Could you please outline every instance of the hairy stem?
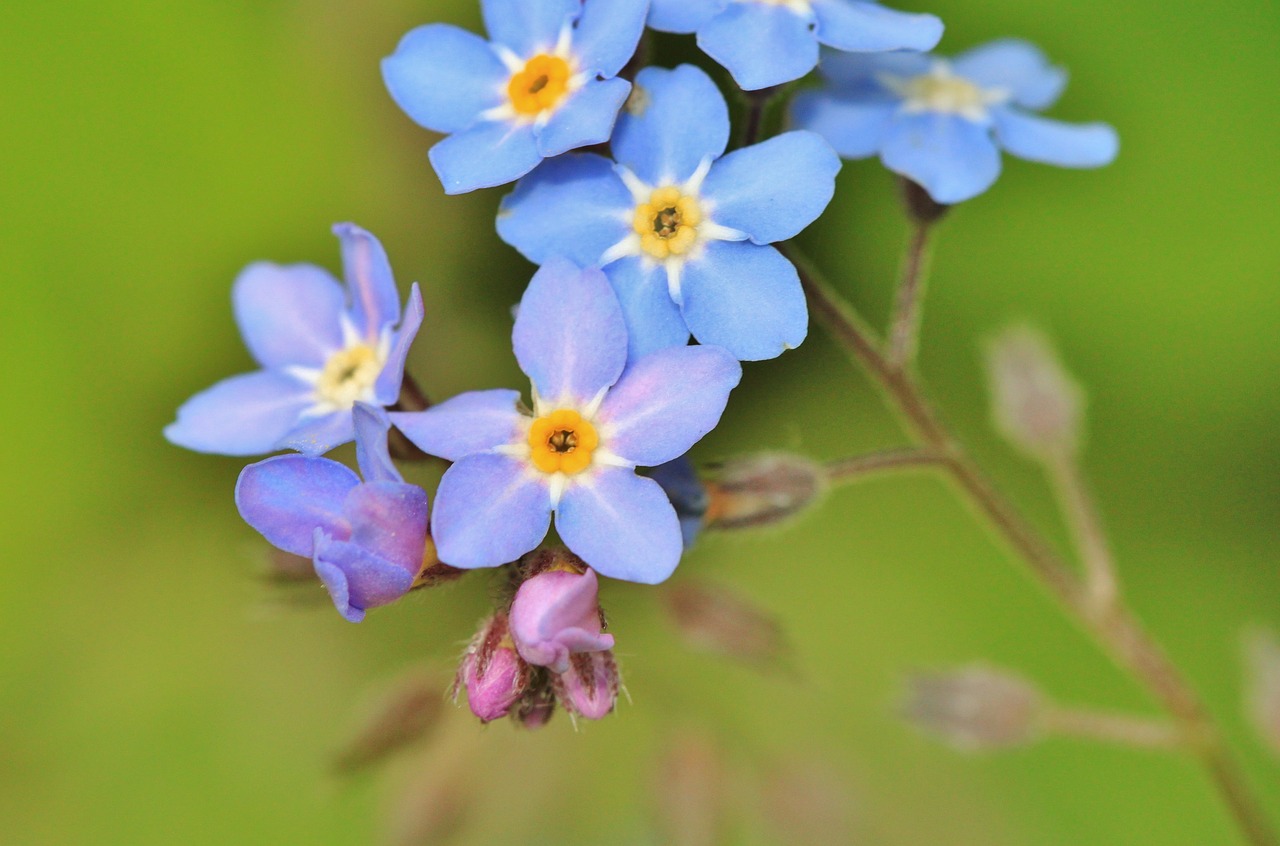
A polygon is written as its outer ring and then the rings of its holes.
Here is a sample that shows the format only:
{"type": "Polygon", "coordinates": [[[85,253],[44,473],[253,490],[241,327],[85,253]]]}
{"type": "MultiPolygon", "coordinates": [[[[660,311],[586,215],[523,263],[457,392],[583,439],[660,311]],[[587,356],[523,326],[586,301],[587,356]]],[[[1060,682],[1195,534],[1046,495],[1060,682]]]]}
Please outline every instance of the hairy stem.
{"type": "Polygon", "coordinates": [[[1014,550],[1033,576],[1056,599],[1064,612],[1092,634],[1103,650],[1162,705],[1177,724],[1182,746],[1197,756],[1242,831],[1253,846],[1280,846],[1275,834],[1227,750],[1216,727],[1197,696],[1154,639],[1127,607],[1119,603],[1099,608],[1073,570],[990,481],[937,416],[918,381],[907,368],[898,367],[883,354],[877,338],[817,271],[789,245],[780,245],[796,265],[812,311],[853,359],[866,370],[920,443],[946,458],[940,464],[1000,537],[1014,550]]]}

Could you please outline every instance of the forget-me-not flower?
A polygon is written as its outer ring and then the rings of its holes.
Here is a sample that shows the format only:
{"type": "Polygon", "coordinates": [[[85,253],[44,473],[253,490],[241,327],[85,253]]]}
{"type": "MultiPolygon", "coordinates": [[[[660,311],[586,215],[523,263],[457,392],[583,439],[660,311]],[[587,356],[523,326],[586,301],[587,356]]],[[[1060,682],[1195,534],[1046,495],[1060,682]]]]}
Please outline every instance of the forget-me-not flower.
{"type": "Polygon", "coordinates": [[[684,65],[672,70],[649,67],[640,72],[611,144],[618,164],[595,154],[574,154],[550,161],[523,179],[503,202],[496,225],[500,236],[536,264],[560,254],[583,266],[602,266],[622,303],[633,359],[666,347],[686,344],[690,333],[701,343],[722,346],[741,360],[766,360],[800,344],[807,334],[808,310],[795,268],[771,243],[795,236],[824,210],[832,196],[840,160],[820,136],[806,131],[790,132],[724,155],[730,129],[726,102],[710,78],[696,66],[684,65]]]}
{"type": "Polygon", "coordinates": [[[178,410],[176,421],[164,430],[172,443],[197,451],[229,455],[254,455],[287,448],[316,456],[353,439],[352,408],[358,400],[388,407],[398,399],[407,352],[424,317],[421,295],[415,282],[403,324],[396,286],[383,247],[373,235],[352,224],[339,224],[333,228],[342,245],[347,291],[326,270],[310,265],[252,264],[241,273],[233,287],[233,310],[245,343],[262,370],[229,378],[194,396],[178,410]]]}
{"type": "Polygon", "coordinates": [[[234,498],[242,517],[276,547],[293,554],[312,558],[315,570],[344,619],[360,623],[368,609],[391,603],[409,591],[426,564],[436,563],[427,533],[428,497],[420,487],[405,482],[392,463],[387,448],[388,419],[381,408],[357,403],[353,413],[357,444],[357,459],[364,481],[345,465],[327,458],[296,455],[275,456],[244,468],[238,481],[234,498]]]}
{"type": "Polygon", "coordinates": [[[663,32],[696,33],[698,47],[730,71],[737,84],[745,90],[761,89],[799,79],[815,67],[819,58],[819,43],[842,51],[875,52],[898,50],[930,50],[939,42],[944,24],[934,15],[901,12],[862,0],[652,0],[648,25],[663,32]]]}
{"type": "Polygon", "coordinates": [[[536,272],[520,303],[513,334],[515,358],[533,383],[533,413],[521,410],[517,390],[493,390],[465,393],[422,412],[392,414],[393,423],[422,450],[454,462],[441,479],[432,518],[432,534],[443,563],[465,569],[503,565],[534,549],[546,535],[554,511],[556,528],[565,545],[603,576],[652,584],[666,580],[679,562],[683,543],[677,515],[658,483],[635,473],[636,466],[656,466],[682,454],[716,425],[741,374],[741,365],[726,350],[711,346],[674,346],[628,364],[626,328],[618,302],[603,274],[556,257],[536,272]]]}
{"type": "Polygon", "coordinates": [[[449,135],[430,149],[430,159],[447,193],[454,194],[508,183],[531,171],[542,159],[609,139],[619,109],[629,93],[630,83],[616,76],[634,54],[648,12],[648,0],[482,0],[483,17],[492,41],[448,24],[430,24],[409,32],[382,65],[384,80],[393,99],[413,120],[426,128],[449,135]]]}
{"type": "Polygon", "coordinates": [[[979,195],[994,183],[1001,169],[1000,149],[1024,159],[1066,167],[1087,168],[1109,164],[1119,151],[1115,130],[1103,123],[1072,125],[1032,115],[1056,102],[1066,84],[1066,72],[1051,65],[1037,47],[1019,40],[997,40],[948,60],[924,54],[889,54],[869,56],[830,53],[820,67],[828,83],[824,89],[800,93],[792,104],[794,124],[821,133],[844,158],[865,158],[879,153],[886,167],[920,184],[938,203],[953,204],[979,195]]]}

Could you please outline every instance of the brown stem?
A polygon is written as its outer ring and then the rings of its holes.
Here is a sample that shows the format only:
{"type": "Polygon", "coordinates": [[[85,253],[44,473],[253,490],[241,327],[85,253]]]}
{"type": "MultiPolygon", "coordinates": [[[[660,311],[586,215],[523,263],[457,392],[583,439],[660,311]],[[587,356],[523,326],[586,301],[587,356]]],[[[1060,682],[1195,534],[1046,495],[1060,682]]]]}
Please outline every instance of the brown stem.
{"type": "Polygon", "coordinates": [[[1087,589],[1096,608],[1103,609],[1116,603],[1119,595],[1119,585],[1113,559],[1100,516],[1084,480],[1078,460],[1072,455],[1060,453],[1050,457],[1046,463],[1049,475],[1074,538],[1079,558],[1084,564],[1087,589]]]}
{"type": "Polygon", "coordinates": [[[1198,757],[1249,842],[1255,846],[1280,846],[1275,834],[1224,745],[1213,722],[1195,693],[1129,608],[1119,604],[1101,608],[1093,602],[1074,572],[984,475],[937,416],[917,381],[908,370],[894,365],[882,353],[874,335],[812,266],[789,245],[780,245],[796,266],[812,311],[853,358],[864,367],[922,444],[947,457],[942,466],[996,531],[1016,551],[1038,581],[1057,599],[1064,612],[1091,633],[1104,651],[1152,694],[1177,722],[1183,745],[1198,757]]]}
{"type": "Polygon", "coordinates": [[[916,356],[929,257],[929,246],[932,229],[931,221],[914,219],[907,249],[904,258],[891,327],[889,342],[888,361],[896,369],[906,369],[912,366],[916,356]]]}
{"type": "Polygon", "coordinates": [[[1182,736],[1176,725],[1168,721],[1124,714],[1061,706],[1051,706],[1040,718],[1041,730],[1054,735],[1076,737],[1116,743],[1130,746],[1157,749],[1179,748],[1182,743],[1182,736]]]}
{"type": "Polygon", "coordinates": [[[903,449],[888,450],[864,455],[841,458],[826,462],[824,467],[828,481],[835,483],[852,481],[875,473],[903,469],[935,467],[946,461],[946,457],[928,449],[907,448],[903,449]]]}

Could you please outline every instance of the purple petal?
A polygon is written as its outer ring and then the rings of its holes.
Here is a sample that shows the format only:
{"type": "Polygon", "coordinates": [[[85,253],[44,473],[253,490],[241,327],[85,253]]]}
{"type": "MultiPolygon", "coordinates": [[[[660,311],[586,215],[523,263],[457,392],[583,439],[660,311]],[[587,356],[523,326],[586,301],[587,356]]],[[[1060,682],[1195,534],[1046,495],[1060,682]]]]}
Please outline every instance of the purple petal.
{"type": "Polygon", "coordinates": [[[875,52],[901,50],[927,51],[936,46],[942,35],[944,27],[941,21],[933,15],[908,13],[857,0],[812,0],[814,13],[817,20],[816,36],[819,42],[843,51],[860,52],[875,52]]]}
{"type": "Polygon", "coordinates": [[[728,70],[739,86],[745,90],[756,90],[782,84],[802,77],[816,66],[819,56],[818,42],[813,31],[811,14],[799,14],[785,6],[751,2],[732,4],[697,32],[697,44],[705,52],[728,70]]]}
{"type": "Polygon", "coordinates": [[[351,542],[364,548],[416,577],[422,568],[427,533],[428,505],[426,492],[416,485],[394,482],[375,482],[363,484],[351,490],[344,503],[343,513],[351,527],[351,542]]]}
{"type": "Polygon", "coordinates": [[[413,29],[403,37],[393,54],[383,59],[381,65],[383,79],[392,98],[413,121],[436,132],[453,133],[468,128],[482,112],[502,104],[505,98],[504,85],[510,74],[488,43],[479,36],[451,25],[431,24],[413,29]]]}
{"type": "Polygon", "coordinates": [[[275,546],[289,553],[309,557],[313,554],[313,535],[318,528],[339,539],[349,538],[351,529],[343,513],[343,506],[349,493],[360,484],[358,476],[346,466],[329,459],[287,455],[273,457],[246,467],[240,474],[235,491],[236,505],[243,519],[275,546]]]}
{"type": "Polygon", "coordinates": [[[537,53],[552,53],[563,26],[580,13],[581,0],[482,0],[481,8],[485,25],[492,41],[509,48],[522,58],[527,58],[537,53]]]}
{"type": "Polygon", "coordinates": [[[283,266],[263,262],[250,265],[237,277],[233,289],[233,307],[238,325],[247,347],[256,360],[266,368],[278,368],[293,365],[321,368],[329,356],[343,346],[341,319],[344,309],[344,293],[340,285],[326,270],[306,264],[283,266]]]}
{"type": "Polygon", "coordinates": [[[538,149],[543,157],[550,158],[580,147],[603,143],[609,140],[620,109],[631,89],[630,83],[621,79],[596,80],[591,79],[559,105],[537,137],[538,149]]]}
{"type": "Polygon", "coordinates": [[[192,397],[178,409],[176,421],[164,429],[165,438],[177,445],[200,452],[244,456],[266,453],[281,447],[280,442],[297,424],[301,415],[313,402],[313,389],[293,377],[277,371],[260,371],[228,378],[192,397]]]}
{"type": "Polygon", "coordinates": [[[730,393],[740,380],[743,371],[737,359],[722,348],[710,346],[670,347],[642,358],[630,365],[615,386],[608,392],[597,416],[603,427],[602,438],[610,451],[637,465],[654,466],[678,458],[716,426],[724,410],[730,393]]]}
{"type": "Polygon", "coordinates": [[[353,440],[355,433],[352,413],[350,409],[339,409],[317,415],[304,415],[298,424],[281,439],[277,447],[281,449],[292,449],[309,456],[318,456],[353,440]]]}
{"type": "Polygon", "coordinates": [[[656,584],[667,579],[678,565],[682,549],[681,529],[674,510],[660,486],[651,479],[639,477],[630,468],[600,467],[576,478],[565,491],[556,512],[556,527],[565,545],[603,576],[646,584],[656,584]]]}
{"type": "Polygon", "coordinates": [[[625,365],[627,346],[626,327],[618,301],[603,273],[595,269],[581,270],[567,260],[551,259],[535,273],[521,301],[513,332],[514,351],[521,368],[531,379],[541,399],[552,404],[572,403],[582,405],[594,398],[598,392],[615,382],[625,365]]]}
{"type": "Polygon", "coordinates": [[[722,94],[705,72],[691,65],[682,65],[672,70],[650,67],[641,70],[636,78],[632,96],[619,118],[611,144],[616,160],[649,184],[653,185],[684,181],[694,173],[704,158],[716,158],[724,153],[729,133],[728,109],[722,94]]]}
{"type": "Polygon", "coordinates": [[[357,459],[357,464],[365,480],[369,482],[403,482],[403,478],[392,462],[388,446],[388,433],[391,424],[385,409],[364,403],[356,403],[353,409],[357,459]]]}
{"type": "Polygon", "coordinates": [[[537,546],[545,536],[550,522],[550,495],[545,477],[531,472],[527,462],[500,454],[482,453],[463,458],[446,471],[438,488],[431,520],[432,534],[440,559],[451,566],[464,569],[499,566],[513,561],[537,546]]]}
{"type": "Polygon", "coordinates": [[[368,609],[389,604],[403,596],[411,589],[415,575],[410,573],[373,553],[353,543],[333,540],[321,531],[317,531],[315,540],[314,567],[342,616],[350,622],[360,622],[368,609]]]}
{"type": "Polygon", "coordinates": [[[519,437],[523,416],[518,409],[520,394],[516,390],[496,389],[461,394],[421,412],[392,412],[390,419],[408,439],[425,452],[455,462],[469,455],[490,450],[498,446],[512,443],[519,437]]]}
{"type": "Polygon", "coordinates": [[[399,396],[404,376],[405,364],[409,350],[421,326],[424,316],[424,310],[421,293],[416,281],[412,286],[407,308],[402,323],[393,336],[387,359],[375,383],[374,394],[380,404],[387,406],[394,404],[399,396]]]}
{"type": "Polygon", "coordinates": [[[399,296],[388,259],[379,240],[370,233],[351,223],[344,223],[333,226],[334,234],[340,239],[344,268],[344,277],[350,290],[352,315],[356,327],[370,344],[376,343],[382,330],[398,321],[400,317],[399,296]]]}
{"type": "Polygon", "coordinates": [[[585,574],[556,571],[542,573],[522,583],[512,603],[510,613],[510,634],[521,656],[530,663],[551,668],[553,672],[563,672],[567,669],[570,654],[611,649],[614,644],[613,636],[602,633],[598,597],[598,581],[593,570],[588,569],[585,574]]]}

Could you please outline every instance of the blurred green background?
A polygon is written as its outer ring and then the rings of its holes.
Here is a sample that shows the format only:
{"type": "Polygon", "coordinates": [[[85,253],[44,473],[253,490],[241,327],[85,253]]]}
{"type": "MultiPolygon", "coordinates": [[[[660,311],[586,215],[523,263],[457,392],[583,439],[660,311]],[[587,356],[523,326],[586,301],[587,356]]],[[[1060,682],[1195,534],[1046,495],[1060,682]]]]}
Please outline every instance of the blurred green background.
{"type": "MultiPolygon", "coordinates": [[[[937,478],[884,478],[834,493],[819,511],[786,531],[706,538],[676,575],[728,582],[779,615],[798,654],[799,679],[764,675],[684,648],[648,588],[609,583],[604,594],[630,694],[613,718],[575,732],[563,715],[534,735],[501,723],[483,729],[447,708],[431,754],[348,780],[333,777],[328,763],[372,690],[410,666],[446,672],[488,604],[485,578],[415,596],[352,627],[321,602],[294,609],[258,577],[265,546],[236,516],[230,492],[242,462],[178,451],[159,434],[182,399],[250,363],[230,319],[229,282],[249,260],[309,261],[337,269],[333,221],[354,220],[383,238],[402,286],[421,281],[428,312],[410,367],[432,395],[521,383],[509,352],[508,311],[532,270],[491,232],[499,190],[445,200],[424,156],[433,138],[400,115],[382,88],[377,63],[410,27],[439,19],[478,29],[475,4],[458,0],[64,0],[0,8],[0,212],[7,300],[0,314],[3,373],[4,558],[0,584],[0,840],[7,844],[370,843],[389,828],[405,783],[424,777],[467,813],[457,843],[657,843],[654,750],[692,733],[726,750],[734,843],[805,842],[761,825],[756,791],[777,772],[812,771],[853,813],[856,842],[876,844],[1186,846],[1238,842],[1201,772],[1179,757],[1060,740],[986,757],[962,757],[919,736],[892,716],[903,672],[982,659],[1018,670],[1066,701],[1142,710],[1150,705],[1026,579],[937,478]]],[[[1087,462],[1135,606],[1206,696],[1279,822],[1280,762],[1266,757],[1240,715],[1238,636],[1243,623],[1280,624],[1280,449],[1277,445],[1280,229],[1280,14],[1271,0],[1231,4],[905,0],[898,6],[936,12],[947,22],[946,52],[1008,34],[1032,38],[1073,72],[1058,118],[1110,120],[1122,133],[1121,159],[1105,171],[1074,173],[1010,161],[997,187],[954,213],[942,232],[924,325],[923,368],[948,416],[979,457],[1057,541],[1065,543],[1041,477],[990,433],[978,341],[1015,317],[1046,327],[1091,395],[1087,462]]],[[[778,446],[828,458],[899,444],[903,438],[866,383],[817,329],[799,351],[751,368],[721,427],[697,448],[701,459],[778,446]]],[[[802,242],[872,319],[883,320],[903,232],[890,177],[869,161],[845,166],[835,204],[802,242]]]]}

